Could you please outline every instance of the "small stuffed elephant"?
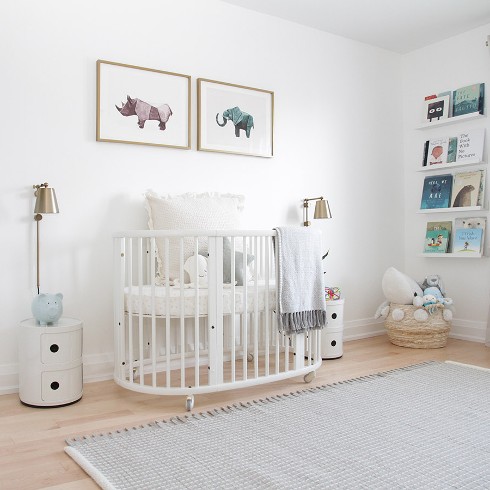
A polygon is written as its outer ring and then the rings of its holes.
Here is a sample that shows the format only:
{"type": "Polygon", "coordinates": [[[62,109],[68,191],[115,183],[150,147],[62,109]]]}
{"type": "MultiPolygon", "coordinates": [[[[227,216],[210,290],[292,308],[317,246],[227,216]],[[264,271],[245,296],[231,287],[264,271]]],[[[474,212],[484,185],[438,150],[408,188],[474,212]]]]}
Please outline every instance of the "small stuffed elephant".
{"type": "Polygon", "coordinates": [[[34,317],[40,325],[45,326],[49,324],[57,323],[63,312],[62,300],[64,296],[60,293],[56,294],[40,294],[35,297],[32,303],[31,309],[34,317]]]}

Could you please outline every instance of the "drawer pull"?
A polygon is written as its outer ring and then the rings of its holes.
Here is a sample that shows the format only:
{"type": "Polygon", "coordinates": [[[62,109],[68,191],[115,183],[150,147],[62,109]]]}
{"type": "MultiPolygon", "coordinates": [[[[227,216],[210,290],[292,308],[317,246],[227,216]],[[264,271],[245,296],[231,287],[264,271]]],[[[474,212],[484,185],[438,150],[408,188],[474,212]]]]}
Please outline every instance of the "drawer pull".
{"type": "Polygon", "coordinates": [[[59,387],[60,386],[58,382],[56,381],[55,381],[51,383],[50,386],[52,390],[57,390],[59,387]]]}
{"type": "Polygon", "coordinates": [[[59,348],[60,347],[56,344],[52,344],[50,347],[50,351],[54,353],[58,352],[59,348]]]}

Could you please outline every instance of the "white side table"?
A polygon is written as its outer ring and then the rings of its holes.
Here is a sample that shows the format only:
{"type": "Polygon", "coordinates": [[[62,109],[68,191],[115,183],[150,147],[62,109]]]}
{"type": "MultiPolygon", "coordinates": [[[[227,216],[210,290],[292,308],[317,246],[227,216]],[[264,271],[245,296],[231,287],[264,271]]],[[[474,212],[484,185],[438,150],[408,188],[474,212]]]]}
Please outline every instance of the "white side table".
{"type": "Polygon", "coordinates": [[[321,339],[321,349],[322,359],[334,359],[342,357],[343,353],[343,331],[344,327],[343,322],[343,317],[344,299],[326,301],[327,319],[328,325],[322,330],[321,339]]]}
{"type": "Polygon", "coordinates": [[[47,326],[40,326],[35,319],[28,319],[21,322],[18,344],[19,358],[19,397],[24,404],[39,407],[51,407],[60,406],[76,402],[83,396],[82,333],[82,321],[75,319],[63,317],[56,324],[47,326]]]}

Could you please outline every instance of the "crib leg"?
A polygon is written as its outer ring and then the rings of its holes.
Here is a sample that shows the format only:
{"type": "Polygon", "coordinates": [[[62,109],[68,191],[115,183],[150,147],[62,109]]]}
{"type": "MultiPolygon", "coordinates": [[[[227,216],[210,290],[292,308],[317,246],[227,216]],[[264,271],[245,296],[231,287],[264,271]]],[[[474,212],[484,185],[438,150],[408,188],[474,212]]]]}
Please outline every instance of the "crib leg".
{"type": "Polygon", "coordinates": [[[312,371],[308,373],[303,378],[305,383],[309,383],[313,381],[313,380],[316,376],[316,372],[314,371],[312,371]]]}
{"type": "Polygon", "coordinates": [[[193,409],[194,405],[194,396],[192,395],[188,395],[186,399],[185,406],[185,407],[187,411],[191,411],[193,409]]]}

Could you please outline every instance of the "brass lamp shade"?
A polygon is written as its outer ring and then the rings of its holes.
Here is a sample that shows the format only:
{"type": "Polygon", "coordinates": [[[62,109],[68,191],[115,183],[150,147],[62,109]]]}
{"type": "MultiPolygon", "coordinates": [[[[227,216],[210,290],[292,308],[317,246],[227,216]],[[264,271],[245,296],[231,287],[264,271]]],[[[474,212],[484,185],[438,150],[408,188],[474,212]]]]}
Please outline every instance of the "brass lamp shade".
{"type": "Polygon", "coordinates": [[[40,187],[36,191],[36,202],[35,204],[34,213],[44,214],[53,213],[59,213],[59,209],[54,188],[44,187],[40,187]]]}
{"type": "Polygon", "coordinates": [[[328,219],[332,217],[328,202],[322,199],[321,199],[315,202],[314,220],[315,219],[328,219]]]}
{"type": "Polygon", "coordinates": [[[328,201],[324,200],[323,196],[313,198],[305,198],[303,201],[303,205],[305,212],[305,220],[303,223],[304,226],[310,226],[311,222],[308,219],[308,215],[309,201],[315,201],[315,206],[314,219],[327,219],[332,218],[332,216],[329,205],[328,201]]]}

